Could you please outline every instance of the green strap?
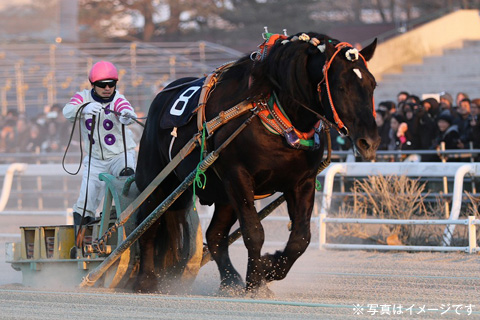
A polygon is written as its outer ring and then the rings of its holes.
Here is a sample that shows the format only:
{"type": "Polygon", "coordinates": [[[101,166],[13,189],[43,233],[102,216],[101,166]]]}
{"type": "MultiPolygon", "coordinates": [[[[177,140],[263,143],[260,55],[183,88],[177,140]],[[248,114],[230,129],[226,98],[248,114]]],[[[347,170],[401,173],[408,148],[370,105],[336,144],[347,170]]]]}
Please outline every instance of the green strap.
{"type": "Polygon", "coordinates": [[[196,187],[203,189],[205,188],[206,184],[206,176],[203,170],[199,167],[201,162],[203,161],[204,150],[205,144],[205,137],[206,125],[203,125],[201,142],[200,159],[199,163],[198,163],[196,172],[193,184],[193,207],[195,212],[196,210],[196,187]]]}

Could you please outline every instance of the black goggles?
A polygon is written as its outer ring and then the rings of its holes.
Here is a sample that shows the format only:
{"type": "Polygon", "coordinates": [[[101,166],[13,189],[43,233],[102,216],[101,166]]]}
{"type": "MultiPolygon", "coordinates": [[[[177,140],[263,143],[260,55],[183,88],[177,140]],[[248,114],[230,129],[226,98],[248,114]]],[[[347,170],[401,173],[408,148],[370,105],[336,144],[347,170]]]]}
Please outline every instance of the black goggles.
{"type": "Polygon", "coordinates": [[[93,83],[93,85],[102,88],[106,88],[108,85],[111,88],[115,87],[117,82],[117,80],[104,80],[102,81],[98,81],[93,83]]]}

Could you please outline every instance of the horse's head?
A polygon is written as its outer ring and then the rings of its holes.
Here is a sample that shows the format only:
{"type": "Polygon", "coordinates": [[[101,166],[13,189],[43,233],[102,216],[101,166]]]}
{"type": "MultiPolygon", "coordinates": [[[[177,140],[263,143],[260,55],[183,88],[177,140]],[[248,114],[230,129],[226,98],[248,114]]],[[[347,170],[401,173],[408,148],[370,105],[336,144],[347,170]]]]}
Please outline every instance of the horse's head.
{"type": "Polygon", "coordinates": [[[373,92],[376,85],[375,79],[368,69],[366,63],[373,55],[376,45],[376,41],[360,51],[347,44],[341,43],[324,35],[313,33],[304,34],[299,33],[286,39],[277,40],[266,56],[255,64],[252,73],[255,80],[250,92],[254,96],[259,94],[268,95],[273,90],[277,91],[287,114],[291,118],[296,120],[291,122],[301,129],[309,129],[318,119],[315,115],[324,117],[332,123],[345,135],[349,135],[356,149],[364,159],[370,160],[375,157],[375,153],[380,141],[374,117],[373,92]]]}
{"type": "Polygon", "coordinates": [[[318,86],[319,96],[327,116],[330,120],[336,124],[341,133],[348,136],[354,145],[354,150],[367,160],[375,159],[375,154],[380,142],[380,139],[375,121],[375,109],[373,98],[373,94],[376,84],[374,76],[369,72],[366,62],[370,60],[376,48],[376,39],[369,45],[360,51],[348,44],[325,41],[325,55],[327,60],[323,70],[323,77],[318,86]]]}

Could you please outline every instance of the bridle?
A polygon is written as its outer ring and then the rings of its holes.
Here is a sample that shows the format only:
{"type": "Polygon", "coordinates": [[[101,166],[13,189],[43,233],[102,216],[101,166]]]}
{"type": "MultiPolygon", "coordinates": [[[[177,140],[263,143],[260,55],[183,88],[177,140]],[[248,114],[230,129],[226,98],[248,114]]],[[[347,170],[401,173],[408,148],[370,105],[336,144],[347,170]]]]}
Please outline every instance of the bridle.
{"type": "MultiPolygon", "coordinates": [[[[323,76],[322,80],[317,85],[317,90],[319,102],[323,107],[322,96],[322,84],[324,84],[328,99],[328,102],[333,115],[333,122],[314,110],[299,101],[294,97],[290,97],[302,107],[315,115],[319,119],[329,126],[334,128],[343,136],[352,139],[349,135],[349,130],[340,118],[336,110],[332,97],[328,76],[328,72],[336,55],[344,48],[351,48],[345,52],[346,59],[353,62],[361,57],[368,71],[368,65],[366,60],[360,52],[350,44],[346,42],[341,42],[335,45],[335,52],[325,63],[322,70],[323,76]]],[[[294,36],[290,39],[285,39],[285,36],[279,35],[273,38],[272,42],[269,36],[262,46],[262,51],[269,42],[271,47],[277,40],[281,40],[282,45],[299,40],[307,42],[313,45],[322,53],[324,53],[326,49],[326,42],[331,40],[325,39],[323,44],[316,38],[312,38],[304,33],[299,36],[294,36]]],[[[372,95],[372,110],[374,118],[376,117],[374,98],[372,95]]],[[[281,87],[275,80],[270,77],[270,79],[274,85],[281,89],[281,87]]],[[[260,61],[265,57],[261,55],[260,61]]],[[[254,62],[258,59],[251,58],[254,62]]],[[[259,56],[257,53],[255,57],[259,56]]],[[[355,145],[352,140],[352,144],[355,145]]]]}
{"type": "MultiPolygon", "coordinates": [[[[334,46],[336,50],[332,56],[325,63],[322,71],[323,73],[323,78],[317,85],[317,90],[320,103],[322,103],[321,92],[322,92],[321,85],[325,84],[328,99],[337,131],[344,136],[349,136],[349,131],[348,129],[340,118],[337,112],[333,101],[328,78],[328,72],[335,57],[343,48],[352,48],[346,52],[346,56],[348,60],[352,61],[356,61],[360,56],[368,69],[367,63],[364,57],[359,53],[357,49],[354,49],[352,45],[346,42],[341,42],[334,46]]],[[[373,116],[376,117],[374,98],[372,96],[372,106],[373,116]]]]}

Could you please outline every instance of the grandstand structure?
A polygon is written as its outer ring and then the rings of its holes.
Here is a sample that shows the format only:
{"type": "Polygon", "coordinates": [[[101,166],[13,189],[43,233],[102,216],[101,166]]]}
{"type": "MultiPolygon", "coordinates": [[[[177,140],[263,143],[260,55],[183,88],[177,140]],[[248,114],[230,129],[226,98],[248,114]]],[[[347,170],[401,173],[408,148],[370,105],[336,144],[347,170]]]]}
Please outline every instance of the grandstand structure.
{"type": "MultiPolygon", "coordinates": [[[[216,44],[203,41],[146,43],[142,42],[116,43],[68,43],[60,41],[59,43],[14,44],[4,43],[0,48],[0,112],[3,116],[11,108],[24,112],[31,118],[42,112],[54,103],[65,104],[76,91],[90,87],[87,78],[90,67],[98,60],[109,60],[116,64],[120,73],[118,88],[130,101],[138,111],[146,112],[155,95],[167,84],[173,80],[186,76],[200,77],[227,62],[238,59],[244,53],[216,44]]],[[[405,90],[417,95],[428,94],[438,94],[443,91],[448,91],[453,95],[459,91],[467,92],[472,97],[480,97],[479,81],[480,15],[478,10],[457,10],[431,19],[431,17],[414,26],[406,32],[397,34],[378,35],[379,43],[374,57],[369,63],[370,69],[376,78],[378,86],[375,92],[375,101],[392,100],[400,90],[405,90]]],[[[361,44],[370,43],[371,39],[361,44]]]]}
{"type": "Polygon", "coordinates": [[[386,100],[395,100],[398,92],[405,91],[422,97],[423,94],[435,94],[439,96],[441,92],[446,91],[453,96],[459,92],[465,92],[474,98],[480,97],[480,92],[478,84],[480,71],[478,54],[480,50],[480,10],[457,10],[425,23],[407,32],[380,42],[373,58],[369,63],[370,69],[376,78],[378,85],[375,91],[375,99],[376,103],[386,100]]]}
{"type": "Polygon", "coordinates": [[[454,96],[459,92],[464,92],[469,94],[470,98],[476,98],[480,97],[480,88],[479,84],[480,80],[480,41],[476,40],[467,40],[461,42],[461,48],[448,48],[442,51],[442,53],[424,57],[420,63],[412,63],[402,66],[402,72],[396,73],[388,73],[384,75],[376,91],[376,101],[394,100],[399,91],[406,91],[412,94],[416,94],[422,98],[422,94],[431,94],[439,96],[443,92],[447,92],[454,96]]]}
{"type": "Polygon", "coordinates": [[[88,81],[88,73],[92,65],[99,60],[108,60],[114,63],[119,70],[119,78],[118,89],[124,94],[138,111],[146,111],[154,97],[166,84],[180,77],[201,77],[223,64],[239,58],[244,53],[219,45],[203,41],[196,42],[126,43],[81,43],[69,44],[65,43],[43,44],[2,44],[0,51],[0,102],[1,114],[5,115],[8,109],[16,109],[20,112],[25,112],[29,118],[45,111],[45,108],[56,103],[65,104],[76,91],[91,87],[88,81]]]}

